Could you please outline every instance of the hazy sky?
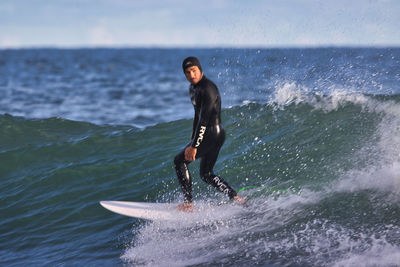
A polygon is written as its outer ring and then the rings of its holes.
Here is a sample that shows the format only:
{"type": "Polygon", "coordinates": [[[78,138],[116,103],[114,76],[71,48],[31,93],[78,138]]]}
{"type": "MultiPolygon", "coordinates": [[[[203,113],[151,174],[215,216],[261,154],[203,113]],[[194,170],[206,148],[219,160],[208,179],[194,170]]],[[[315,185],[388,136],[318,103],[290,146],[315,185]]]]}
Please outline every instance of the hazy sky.
{"type": "Polygon", "coordinates": [[[145,47],[149,46],[166,47],[213,47],[217,46],[242,47],[274,47],[347,45],[356,46],[400,46],[400,0],[247,0],[200,0],[194,1],[178,0],[0,0],[0,48],[15,47],[37,47],[46,46],[63,47],[134,46],[145,47]]]}

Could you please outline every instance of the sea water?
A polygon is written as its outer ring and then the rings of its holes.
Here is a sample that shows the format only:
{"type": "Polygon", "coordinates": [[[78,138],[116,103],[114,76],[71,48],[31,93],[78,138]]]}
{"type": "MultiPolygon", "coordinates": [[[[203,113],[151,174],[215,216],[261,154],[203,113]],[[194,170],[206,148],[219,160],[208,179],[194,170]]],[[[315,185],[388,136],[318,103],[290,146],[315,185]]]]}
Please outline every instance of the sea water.
{"type": "Polygon", "coordinates": [[[0,50],[0,266],[302,266],[399,266],[400,260],[400,48],[228,49],[42,49],[0,50]],[[162,222],[153,222],[121,216],[107,211],[98,204],[100,200],[167,202],[180,203],[183,198],[173,167],[173,158],[190,139],[193,112],[188,93],[188,85],[181,68],[181,61],[188,56],[198,56],[207,77],[216,83],[221,93],[223,109],[222,117],[227,137],[214,170],[236,189],[251,185],[262,186],[269,190],[247,189],[240,193],[250,199],[245,207],[233,206],[227,198],[208,186],[199,177],[198,162],[192,164],[194,202],[199,211],[192,219],[162,222]]]}

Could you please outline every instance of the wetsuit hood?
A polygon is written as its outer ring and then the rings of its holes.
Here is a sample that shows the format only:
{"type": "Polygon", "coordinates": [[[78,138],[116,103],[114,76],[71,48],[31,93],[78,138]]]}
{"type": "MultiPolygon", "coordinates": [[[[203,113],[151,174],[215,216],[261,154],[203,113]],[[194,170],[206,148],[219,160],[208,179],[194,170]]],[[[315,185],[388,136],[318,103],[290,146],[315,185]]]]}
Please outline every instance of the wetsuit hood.
{"type": "Polygon", "coordinates": [[[203,72],[202,69],[200,62],[196,57],[188,57],[185,59],[184,60],[182,64],[183,72],[185,72],[185,71],[188,67],[197,66],[201,72],[203,72]]]}

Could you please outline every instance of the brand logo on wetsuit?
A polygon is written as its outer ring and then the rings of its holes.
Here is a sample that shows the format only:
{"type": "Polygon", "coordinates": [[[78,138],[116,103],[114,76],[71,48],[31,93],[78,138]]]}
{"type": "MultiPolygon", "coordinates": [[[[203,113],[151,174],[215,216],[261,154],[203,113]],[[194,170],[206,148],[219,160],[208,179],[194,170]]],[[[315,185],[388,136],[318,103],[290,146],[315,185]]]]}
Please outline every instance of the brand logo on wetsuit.
{"type": "Polygon", "coordinates": [[[224,193],[227,194],[229,193],[229,189],[227,188],[226,184],[223,183],[218,176],[215,176],[213,179],[214,181],[217,185],[219,190],[224,193]]]}
{"type": "Polygon", "coordinates": [[[196,142],[196,147],[198,147],[202,141],[204,137],[204,135],[206,128],[205,126],[201,126],[200,129],[199,137],[198,138],[196,142]]]}

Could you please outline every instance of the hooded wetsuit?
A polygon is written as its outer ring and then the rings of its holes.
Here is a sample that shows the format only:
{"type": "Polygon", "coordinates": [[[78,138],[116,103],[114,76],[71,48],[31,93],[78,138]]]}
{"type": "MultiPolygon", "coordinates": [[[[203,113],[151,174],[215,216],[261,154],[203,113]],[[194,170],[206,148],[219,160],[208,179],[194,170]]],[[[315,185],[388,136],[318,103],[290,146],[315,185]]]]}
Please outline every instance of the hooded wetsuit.
{"type": "Polygon", "coordinates": [[[185,159],[185,151],[186,147],[191,146],[197,148],[196,159],[201,157],[200,166],[200,175],[202,179],[230,197],[232,200],[237,193],[221,178],[213,173],[213,168],[217,159],[220,149],[225,141],[225,132],[221,123],[221,98],[217,86],[203,75],[203,78],[195,85],[191,85],[189,91],[195,114],[194,116],[191,142],[175,157],[174,162],[177,176],[183,191],[185,202],[192,202],[192,183],[190,173],[187,166],[190,162],[185,159]]]}

